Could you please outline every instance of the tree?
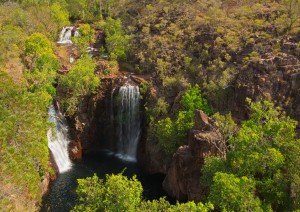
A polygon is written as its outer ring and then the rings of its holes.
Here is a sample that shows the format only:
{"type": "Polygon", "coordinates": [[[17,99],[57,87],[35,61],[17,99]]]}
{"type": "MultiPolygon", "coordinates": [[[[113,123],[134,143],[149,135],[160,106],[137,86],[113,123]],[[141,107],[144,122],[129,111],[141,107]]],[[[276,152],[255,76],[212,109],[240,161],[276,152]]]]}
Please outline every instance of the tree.
{"type": "Polygon", "coordinates": [[[41,201],[41,192],[40,183],[45,174],[50,171],[49,165],[49,156],[46,133],[51,126],[48,121],[47,109],[53,98],[47,93],[42,91],[28,92],[26,88],[15,83],[8,74],[0,70],[0,151],[0,173],[1,171],[0,182],[1,191],[0,200],[0,208],[6,210],[13,210],[34,211],[38,210],[36,203],[41,201]],[[16,199],[14,196],[21,195],[16,199]]]}
{"type": "MultiPolygon", "coordinates": [[[[211,186],[214,198],[210,200],[223,209],[227,203],[230,208],[230,202],[224,202],[223,206],[217,204],[223,197],[216,197],[221,190],[216,190],[220,185],[220,181],[225,182],[225,177],[233,178],[227,182],[238,182],[244,177],[251,181],[247,182],[252,185],[256,195],[261,200],[263,209],[271,208],[274,210],[292,210],[299,206],[299,182],[300,171],[299,167],[300,145],[300,141],[297,137],[295,131],[297,122],[286,116],[282,109],[267,101],[257,102],[251,102],[248,98],[248,102],[252,113],[249,120],[243,122],[236,136],[232,136],[228,141],[230,149],[227,153],[227,159],[211,160],[207,162],[214,162],[205,165],[203,174],[206,180],[210,177],[214,176],[212,186],[211,186]],[[222,171],[224,174],[217,174],[222,171]]],[[[242,183],[239,190],[246,190],[250,191],[248,187],[241,188],[248,183],[242,183]]]]}
{"type": "Polygon", "coordinates": [[[141,183],[137,180],[135,176],[130,179],[120,173],[116,175],[115,174],[107,175],[105,181],[101,180],[95,175],[91,177],[84,179],[78,179],[78,185],[76,191],[79,197],[80,204],[75,206],[74,211],[135,211],[141,201],[142,193],[142,187],[141,183]]]}
{"type": "Polygon", "coordinates": [[[286,13],[287,23],[287,28],[286,26],[287,31],[291,31],[295,24],[299,24],[300,14],[300,1],[298,0],[283,0],[284,4],[287,14],[286,13]]]}
{"type": "Polygon", "coordinates": [[[27,80],[29,89],[33,92],[36,91],[45,91],[54,96],[56,92],[53,85],[55,81],[56,75],[57,70],[58,72],[58,61],[56,56],[52,48],[51,43],[47,38],[47,37],[40,33],[34,33],[25,40],[25,45],[24,58],[27,65],[29,69],[24,74],[24,76],[27,80]]]}
{"type": "Polygon", "coordinates": [[[59,81],[61,86],[66,91],[66,96],[62,99],[61,99],[64,110],[66,111],[68,115],[72,115],[75,113],[80,102],[85,96],[93,94],[96,89],[99,85],[100,80],[94,73],[96,66],[95,62],[87,55],[76,61],[70,71],[67,75],[61,77],[59,81]]]}
{"type": "Polygon", "coordinates": [[[119,19],[115,20],[109,17],[104,23],[103,25],[105,33],[106,39],[106,47],[111,59],[117,59],[123,61],[127,60],[127,54],[129,50],[130,47],[129,43],[131,38],[129,35],[126,35],[123,29],[121,20],[119,19]]]}
{"type": "Polygon", "coordinates": [[[37,69],[41,71],[46,69],[48,70],[52,70],[57,71],[58,69],[58,62],[56,57],[54,54],[51,43],[46,36],[40,33],[34,33],[28,37],[25,41],[25,45],[24,58],[28,66],[31,70],[33,69],[37,69]]]}
{"type": "Polygon", "coordinates": [[[62,4],[57,2],[53,4],[52,4],[50,8],[51,19],[52,19],[55,24],[57,24],[57,28],[61,28],[65,26],[68,26],[70,23],[69,19],[69,15],[67,11],[60,5],[62,4]]]}
{"type": "Polygon", "coordinates": [[[222,211],[263,211],[260,206],[261,204],[259,200],[255,195],[255,182],[245,176],[240,178],[237,177],[232,174],[217,172],[213,179],[213,184],[210,191],[209,200],[218,208],[222,211]]]}
{"type": "Polygon", "coordinates": [[[74,207],[73,211],[108,211],[133,212],[162,211],[160,212],[169,211],[169,212],[192,211],[207,212],[213,209],[213,205],[210,203],[207,204],[190,202],[180,204],[172,205],[164,198],[160,198],[159,200],[148,201],[142,200],[142,191],[143,191],[141,183],[135,177],[129,178],[120,174],[116,174],[106,175],[105,180],[99,179],[95,174],[93,177],[89,177],[85,179],[78,179],[78,185],[76,192],[79,197],[79,203],[74,207]]]}
{"type": "Polygon", "coordinates": [[[206,99],[202,97],[201,92],[197,83],[193,88],[190,84],[190,87],[182,97],[180,102],[183,110],[178,111],[175,121],[168,117],[164,119],[159,120],[154,126],[154,135],[157,139],[163,149],[167,154],[171,154],[175,152],[179,146],[186,144],[188,130],[192,128],[194,124],[194,114],[195,110],[202,110],[211,115],[211,109],[208,104],[206,99]]]}
{"type": "Polygon", "coordinates": [[[84,19],[87,11],[87,1],[83,0],[67,0],[68,6],[68,10],[70,14],[70,18],[73,20],[82,19],[84,19]]]}
{"type": "Polygon", "coordinates": [[[212,111],[208,104],[206,99],[202,97],[201,91],[198,84],[196,84],[193,88],[190,84],[190,87],[186,92],[182,98],[180,102],[184,110],[187,111],[194,113],[194,112],[196,109],[200,109],[204,111],[206,114],[211,115],[212,113],[212,111]]]}
{"type": "Polygon", "coordinates": [[[82,24],[79,28],[79,30],[80,36],[74,37],[72,39],[77,46],[78,46],[81,53],[82,54],[88,54],[87,49],[90,45],[90,44],[94,42],[94,31],[89,24],[82,24]]]}

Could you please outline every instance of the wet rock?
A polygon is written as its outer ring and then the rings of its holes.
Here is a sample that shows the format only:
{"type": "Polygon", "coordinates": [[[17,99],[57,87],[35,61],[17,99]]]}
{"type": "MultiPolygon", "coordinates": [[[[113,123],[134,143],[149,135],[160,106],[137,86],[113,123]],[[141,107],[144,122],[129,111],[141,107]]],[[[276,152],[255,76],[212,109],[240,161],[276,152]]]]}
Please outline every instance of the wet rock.
{"type": "Polygon", "coordinates": [[[78,160],[82,159],[82,146],[79,140],[78,139],[76,140],[71,142],[69,146],[69,156],[71,160],[78,160]]]}

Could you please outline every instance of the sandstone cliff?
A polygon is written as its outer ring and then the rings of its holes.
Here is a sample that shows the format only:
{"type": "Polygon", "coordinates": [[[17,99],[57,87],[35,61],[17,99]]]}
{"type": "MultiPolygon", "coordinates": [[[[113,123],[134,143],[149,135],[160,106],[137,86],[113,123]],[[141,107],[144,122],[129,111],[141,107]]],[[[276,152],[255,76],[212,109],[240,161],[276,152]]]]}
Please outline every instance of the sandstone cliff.
{"type": "Polygon", "coordinates": [[[185,201],[190,200],[199,201],[202,194],[206,188],[200,186],[201,169],[204,163],[205,156],[218,155],[222,157],[226,155],[225,145],[223,141],[222,136],[219,132],[213,120],[207,116],[203,111],[195,111],[195,123],[194,128],[190,131],[189,136],[188,145],[180,147],[173,156],[172,160],[168,169],[166,177],[163,183],[163,187],[168,194],[180,201],[185,201]]]}

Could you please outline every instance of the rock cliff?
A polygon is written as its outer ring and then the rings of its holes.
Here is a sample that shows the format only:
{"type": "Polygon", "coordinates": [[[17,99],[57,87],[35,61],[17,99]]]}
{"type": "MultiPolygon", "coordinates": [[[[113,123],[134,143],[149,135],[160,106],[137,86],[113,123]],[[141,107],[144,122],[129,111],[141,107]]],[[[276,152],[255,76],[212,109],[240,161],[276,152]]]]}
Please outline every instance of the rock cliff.
{"type": "MultiPolygon", "coordinates": [[[[300,123],[300,59],[300,48],[298,44],[299,40],[294,40],[291,38],[286,38],[279,41],[281,49],[281,52],[276,55],[267,53],[260,59],[255,59],[250,61],[243,67],[238,76],[236,81],[234,90],[233,107],[229,109],[233,112],[233,115],[238,119],[244,119],[248,117],[245,99],[247,96],[253,100],[265,99],[270,100],[279,106],[285,109],[288,115],[295,119],[300,123]]],[[[299,124],[297,128],[300,128],[299,124]]]]}
{"type": "Polygon", "coordinates": [[[180,201],[185,201],[189,200],[200,201],[201,193],[203,193],[206,188],[202,187],[200,184],[201,169],[204,163],[204,157],[212,155],[218,155],[222,157],[226,155],[225,145],[223,142],[222,136],[219,132],[213,120],[207,116],[203,111],[195,111],[195,124],[189,135],[188,145],[180,147],[173,156],[172,160],[168,169],[166,177],[163,183],[163,187],[168,194],[180,201]]]}

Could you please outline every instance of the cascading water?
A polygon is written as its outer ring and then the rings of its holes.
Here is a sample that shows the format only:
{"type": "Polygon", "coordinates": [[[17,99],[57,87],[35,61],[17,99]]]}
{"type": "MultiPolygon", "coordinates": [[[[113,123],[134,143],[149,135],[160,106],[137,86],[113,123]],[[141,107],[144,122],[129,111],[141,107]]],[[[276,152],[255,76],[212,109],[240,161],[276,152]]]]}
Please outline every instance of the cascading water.
{"type": "Polygon", "coordinates": [[[64,172],[70,169],[72,165],[70,158],[69,160],[68,147],[69,142],[68,135],[68,128],[64,119],[59,117],[63,117],[60,113],[56,111],[53,105],[52,104],[49,108],[49,121],[55,124],[56,128],[56,135],[53,135],[52,129],[49,129],[47,134],[48,140],[48,146],[52,153],[55,161],[58,167],[60,173],[64,172]]]}
{"type": "Polygon", "coordinates": [[[117,118],[118,124],[117,128],[118,140],[117,146],[118,156],[125,160],[132,161],[136,161],[136,153],[141,131],[141,123],[139,110],[140,102],[140,96],[139,87],[127,84],[119,88],[118,97],[118,103],[117,118]]]}
{"type": "MultiPolygon", "coordinates": [[[[74,27],[70,26],[66,27],[64,27],[61,32],[59,39],[57,42],[59,44],[72,44],[73,42],[71,41],[72,33],[73,29],[74,31],[74,27]]],[[[79,36],[79,32],[76,30],[75,29],[73,36],[75,37],[79,36]]]]}
{"type": "Polygon", "coordinates": [[[73,27],[64,27],[61,32],[59,39],[60,40],[56,43],[63,44],[72,44],[71,38],[72,36],[72,31],[73,27]]]}

